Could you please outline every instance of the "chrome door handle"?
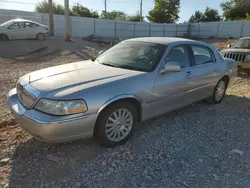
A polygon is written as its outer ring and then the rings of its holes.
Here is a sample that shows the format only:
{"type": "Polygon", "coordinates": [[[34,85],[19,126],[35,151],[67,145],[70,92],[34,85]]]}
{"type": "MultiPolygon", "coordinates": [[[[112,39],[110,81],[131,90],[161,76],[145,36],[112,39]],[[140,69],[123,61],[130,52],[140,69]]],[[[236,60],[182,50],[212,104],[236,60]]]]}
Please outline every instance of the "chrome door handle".
{"type": "Polygon", "coordinates": [[[215,68],[214,71],[215,72],[219,71],[219,69],[217,68],[215,68]]]}

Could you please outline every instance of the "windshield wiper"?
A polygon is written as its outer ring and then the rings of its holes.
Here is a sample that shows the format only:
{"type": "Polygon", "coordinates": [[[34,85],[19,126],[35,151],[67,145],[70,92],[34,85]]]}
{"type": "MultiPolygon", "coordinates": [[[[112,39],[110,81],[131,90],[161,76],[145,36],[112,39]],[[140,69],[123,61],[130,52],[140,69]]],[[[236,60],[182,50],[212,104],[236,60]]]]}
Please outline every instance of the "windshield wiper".
{"type": "Polygon", "coordinates": [[[100,64],[112,67],[119,67],[113,64],[105,63],[100,63],[100,64]]]}
{"type": "Polygon", "coordinates": [[[149,70],[147,69],[135,67],[130,66],[126,65],[122,65],[118,67],[122,68],[132,70],[145,72],[149,72],[149,70]]]}

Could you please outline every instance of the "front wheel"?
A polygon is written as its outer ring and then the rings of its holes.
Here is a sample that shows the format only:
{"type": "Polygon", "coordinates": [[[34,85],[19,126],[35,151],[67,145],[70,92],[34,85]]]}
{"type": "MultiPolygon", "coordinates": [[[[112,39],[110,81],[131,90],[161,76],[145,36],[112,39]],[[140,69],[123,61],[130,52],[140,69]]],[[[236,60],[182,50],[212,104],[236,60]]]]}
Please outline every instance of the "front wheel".
{"type": "Polygon", "coordinates": [[[219,104],[223,99],[225,95],[227,87],[227,82],[223,79],[221,79],[217,84],[215,88],[214,89],[213,94],[210,98],[206,99],[207,102],[215,104],[219,104]]]}
{"type": "Polygon", "coordinates": [[[41,41],[45,40],[45,35],[42,33],[38,33],[37,36],[37,40],[41,41]]]}
{"type": "Polygon", "coordinates": [[[0,34],[0,40],[3,41],[8,41],[9,39],[9,37],[5,34],[0,34]]]}
{"type": "Polygon", "coordinates": [[[127,102],[119,102],[109,106],[101,113],[95,128],[95,135],[100,144],[106,147],[115,147],[115,146],[124,144],[132,135],[135,129],[135,127],[138,121],[138,115],[136,111],[136,108],[131,104],[127,102]]]}

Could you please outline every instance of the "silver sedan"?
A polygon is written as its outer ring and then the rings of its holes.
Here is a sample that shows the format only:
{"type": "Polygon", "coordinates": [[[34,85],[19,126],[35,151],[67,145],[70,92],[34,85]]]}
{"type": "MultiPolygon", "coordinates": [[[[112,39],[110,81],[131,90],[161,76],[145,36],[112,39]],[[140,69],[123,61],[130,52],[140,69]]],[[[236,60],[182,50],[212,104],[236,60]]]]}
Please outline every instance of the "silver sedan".
{"type": "Polygon", "coordinates": [[[51,143],[62,142],[84,138],[94,135],[101,144],[107,147],[113,147],[126,142],[131,136],[139,123],[198,101],[205,99],[211,103],[217,104],[221,102],[228,86],[237,74],[237,65],[235,61],[230,59],[224,59],[214,47],[202,42],[178,38],[170,38],[157,37],[153,38],[138,38],[126,40],[116,45],[100,55],[94,60],[88,60],[44,69],[30,73],[21,77],[18,82],[16,87],[9,92],[8,97],[9,107],[22,128],[39,140],[51,143]]]}

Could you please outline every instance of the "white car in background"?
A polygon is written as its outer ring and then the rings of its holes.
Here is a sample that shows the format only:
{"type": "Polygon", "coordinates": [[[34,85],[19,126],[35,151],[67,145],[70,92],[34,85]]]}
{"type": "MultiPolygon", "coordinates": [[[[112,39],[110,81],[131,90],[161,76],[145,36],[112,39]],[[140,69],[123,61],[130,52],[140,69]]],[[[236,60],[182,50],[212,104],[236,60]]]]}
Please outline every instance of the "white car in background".
{"type": "Polygon", "coordinates": [[[17,39],[31,39],[44,40],[48,35],[49,37],[49,30],[48,26],[32,21],[28,20],[20,19],[15,19],[8,21],[0,25],[0,40],[4,41],[8,40],[17,39]]]}

